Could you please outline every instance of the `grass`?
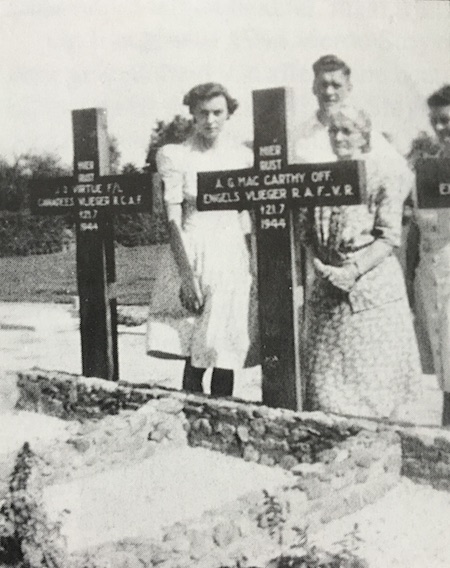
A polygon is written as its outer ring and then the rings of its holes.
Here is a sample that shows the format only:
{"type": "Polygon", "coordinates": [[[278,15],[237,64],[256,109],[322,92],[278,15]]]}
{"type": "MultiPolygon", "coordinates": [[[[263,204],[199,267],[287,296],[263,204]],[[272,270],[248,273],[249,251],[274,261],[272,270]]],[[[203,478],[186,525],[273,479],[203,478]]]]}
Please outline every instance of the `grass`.
{"type": "MultiPolygon", "coordinates": [[[[0,301],[23,302],[46,302],[67,303],[72,301],[72,297],[77,295],[76,268],[75,250],[53,254],[22,257],[10,257],[0,258],[1,283],[0,288],[0,301]]],[[[130,248],[116,247],[116,267],[118,300],[119,304],[137,305],[148,304],[155,277],[162,258],[167,252],[168,245],[154,245],[130,248]]]]}

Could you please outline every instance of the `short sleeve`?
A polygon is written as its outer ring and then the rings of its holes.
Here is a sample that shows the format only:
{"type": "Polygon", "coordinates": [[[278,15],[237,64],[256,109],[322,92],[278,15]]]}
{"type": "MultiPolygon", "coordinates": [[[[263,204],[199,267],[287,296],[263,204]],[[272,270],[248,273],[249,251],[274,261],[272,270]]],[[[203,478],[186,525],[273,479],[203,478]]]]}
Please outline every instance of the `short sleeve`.
{"type": "Polygon", "coordinates": [[[161,147],[157,153],[156,159],[157,169],[164,183],[164,198],[167,203],[174,204],[182,203],[183,199],[183,189],[185,181],[185,176],[182,164],[182,148],[178,145],[171,144],[161,147]]]}

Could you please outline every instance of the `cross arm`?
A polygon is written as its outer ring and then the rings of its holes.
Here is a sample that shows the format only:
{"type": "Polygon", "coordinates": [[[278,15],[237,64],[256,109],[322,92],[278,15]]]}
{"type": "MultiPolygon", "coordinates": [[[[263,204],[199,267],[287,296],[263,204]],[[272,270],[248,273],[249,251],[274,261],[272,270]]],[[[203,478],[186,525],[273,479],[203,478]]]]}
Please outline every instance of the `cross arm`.
{"type": "Polygon", "coordinates": [[[262,171],[254,169],[248,169],[199,173],[197,206],[200,211],[210,210],[245,209],[253,209],[264,204],[284,204],[286,208],[302,207],[354,205],[364,201],[366,189],[365,167],[363,161],[343,161],[337,162],[314,164],[289,165],[275,171],[262,171]]]}
{"type": "MultiPolygon", "coordinates": [[[[153,179],[151,174],[131,174],[127,175],[109,175],[89,178],[88,183],[80,183],[80,180],[74,177],[67,177],[32,180],[30,187],[31,191],[31,208],[33,213],[52,215],[69,213],[74,210],[85,209],[106,209],[116,212],[149,211],[152,206],[152,197],[153,179]]],[[[82,176],[91,174],[79,174],[82,176]]]]}
{"type": "Polygon", "coordinates": [[[416,168],[416,176],[417,198],[419,208],[446,208],[450,207],[450,159],[434,158],[425,158],[418,161],[416,168]]]}

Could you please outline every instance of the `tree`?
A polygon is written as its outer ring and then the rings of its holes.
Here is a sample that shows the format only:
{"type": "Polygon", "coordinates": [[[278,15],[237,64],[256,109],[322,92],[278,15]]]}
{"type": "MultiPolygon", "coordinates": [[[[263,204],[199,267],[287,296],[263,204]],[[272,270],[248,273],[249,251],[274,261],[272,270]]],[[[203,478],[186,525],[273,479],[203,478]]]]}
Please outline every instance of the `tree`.
{"type": "Polygon", "coordinates": [[[21,155],[11,164],[0,158],[0,256],[10,256],[47,253],[61,250],[67,220],[61,216],[50,217],[29,215],[29,183],[31,179],[57,177],[70,174],[70,169],[62,165],[59,157],[52,154],[37,154],[27,153],[21,155]]]}
{"type": "Polygon", "coordinates": [[[181,115],[177,114],[169,123],[162,120],[157,121],[152,131],[146,157],[146,170],[152,172],[156,172],[156,153],[159,148],[166,144],[174,144],[184,142],[192,132],[193,126],[193,121],[181,115]]]}
{"type": "Polygon", "coordinates": [[[16,159],[13,164],[9,164],[5,159],[0,158],[0,210],[18,211],[27,208],[29,203],[29,179],[56,177],[66,175],[70,175],[70,171],[68,167],[62,165],[59,157],[50,153],[46,153],[41,155],[37,154],[26,153],[20,155],[16,159]]]}
{"type": "Polygon", "coordinates": [[[129,162],[123,165],[121,173],[124,175],[131,174],[137,174],[142,173],[140,169],[134,164],[131,162],[129,162]]]}

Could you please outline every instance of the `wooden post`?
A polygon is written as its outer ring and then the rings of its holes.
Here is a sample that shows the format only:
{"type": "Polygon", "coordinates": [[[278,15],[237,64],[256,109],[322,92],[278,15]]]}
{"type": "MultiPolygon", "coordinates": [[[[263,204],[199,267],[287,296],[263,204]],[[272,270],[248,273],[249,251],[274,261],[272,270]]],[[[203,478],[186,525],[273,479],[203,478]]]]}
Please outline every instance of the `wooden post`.
{"type": "MultiPolygon", "coordinates": [[[[416,168],[416,177],[418,208],[431,209],[450,208],[450,159],[437,158],[419,159],[416,168]]],[[[450,425],[450,392],[443,391],[442,425],[446,426],[450,425]]]]}
{"type": "Polygon", "coordinates": [[[296,270],[295,250],[299,243],[295,243],[291,209],[299,207],[354,205],[362,202],[365,190],[365,171],[363,162],[352,161],[311,164],[288,165],[289,133],[290,93],[283,88],[254,91],[255,167],[251,169],[198,173],[198,207],[199,211],[237,209],[251,209],[256,211],[256,235],[257,239],[260,329],[262,342],[263,402],[270,406],[302,410],[302,384],[300,374],[299,304],[296,292],[299,280],[296,270]]]}
{"type": "MultiPolygon", "coordinates": [[[[116,302],[113,294],[115,278],[114,245],[112,223],[101,210],[97,210],[96,222],[97,228],[93,230],[83,230],[83,223],[77,223],[77,274],[80,303],[80,322],[82,353],[82,372],[84,376],[94,376],[118,381],[117,329],[115,324],[117,320],[116,302]]],[[[74,174],[80,183],[93,180],[102,175],[109,174],[109,148],[105,110],[93,108],[72,111],[74,150],[74,174]]],[[[87,209],[78,208],[79,218],[95,222],[88,217],[93,213],[87,209]]]]}
{"type": "MultiPolygon", "coordinates": [[[[261,349],[263,371],[262,394],[263,403],[271,406],[298,409],[302,409],[302,383],[300,374],[299,315],[298,299],[295,293],[298,281],[295,263],[295,245],[293,235],[292,210],[287,208],[276,218],[285,220],[284,226],[280,226],[275,230],[267,230],[262,227],[273,220],[272,208],[262,205],[256,212],[256,230],[258,246],[258,279],[261,349]]],[[[293,123],[292,110],[292,93],[283,87],[267,90],[253,91],[253,106],[255,169],[259,170],[270,162],[271,172],[282,170],[289,164],[289,134],[287,125],[293,123]]]]}
{"type": "Polygon", "coordinates": [[[106,110],[94,108],[72,111],[74,151],[74,177],[32,180],[31,189],[31,205],[33,213],[51,215],[73,213],[75,218],[77,242],[77,275],[80,304],[80,323],[82,354],[82,374],[89,377],[95,376],[109,380],[118,380],[119,373],[117,322],[117,304],[115,286],[116,281],[113,225],[112,216],[114,212],[133,212],[151,209],[152,176],[139,174],[127,175],[109,175],[109,144],[106,121],[106,110]]]}

